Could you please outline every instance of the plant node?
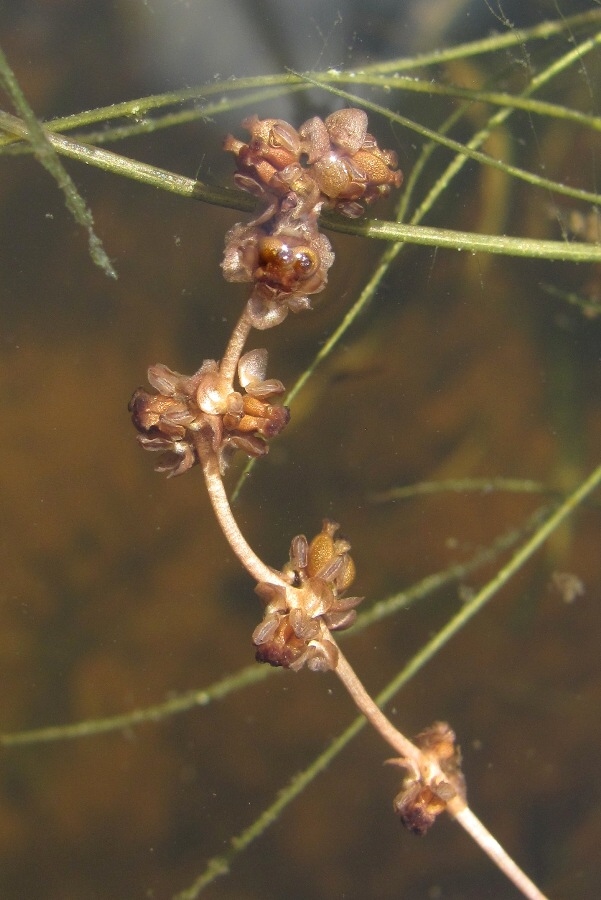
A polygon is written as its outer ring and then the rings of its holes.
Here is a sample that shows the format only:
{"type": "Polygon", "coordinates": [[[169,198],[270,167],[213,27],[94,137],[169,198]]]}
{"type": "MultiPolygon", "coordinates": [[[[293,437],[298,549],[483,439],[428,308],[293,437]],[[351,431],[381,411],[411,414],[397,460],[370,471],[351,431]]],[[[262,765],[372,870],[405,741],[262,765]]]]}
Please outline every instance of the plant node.
{"type": "Polygon", "coordinates": [[[181,375],[160,364],[148,368],[148,380],[157,393],[152,394],[140,388],[135,391],[129,405],[133,423],[139,433],[138,440],[144,449],[163,453],[155,469],[160,472],[166,472],[168,477],[180,475],[199,462],[198,441],[209,445],[218,458],[220,470],[224,470],[231,455],[238,449],[253,457],[264,456],[268,451],[267,440],[279,433],[289,420],[289,408],[266,402],[285,391],[283,384],[277,379],[265,380],[267,350],[252,350],[240,358],[237,369],[241,391],[234,390],[232,384],[221,373],[219,364],[214,360],[205,360],[199,370],[192,376],[181,375]]]}
{"type": "Polygon", "coordinates": [[[405,828],[417,835],[424,835],[434,823],[439,814],[446,810],[449,802],[458,798],[465,804],[466,798],[465,780],[461,768],[461,753],[455,742],[455,734],[446,722],[436,722],[414,738],[415,745],[421,750],[422,758],[419,768],[411,761],[401,758],[389,760],[386,762],[405,767],[408,771],[400,791],[393,801],[393,807],[405,828]]]}
{"type": "Polygon", "coordinates": [[[337,523],[324,518],[322,530],[309,544],[304,535],[295,536],[291,543],[289,562],[283,567],[281,575],[285,585],[262,582],[257,585],[256,592],[265,604],[265,616],[253,633],[253,642],[257,648],[256,660],[296,671],[305,665],[314,672],[335,669],[338,659],[337,645],[330,639],[329,632],[350,627],[356,618],[356,608],[363,598],[341,596],[353,580],[355,572],[354,564],[349,554],[350,545],[346,540],[335,537],[339,527],[337,523]]]}

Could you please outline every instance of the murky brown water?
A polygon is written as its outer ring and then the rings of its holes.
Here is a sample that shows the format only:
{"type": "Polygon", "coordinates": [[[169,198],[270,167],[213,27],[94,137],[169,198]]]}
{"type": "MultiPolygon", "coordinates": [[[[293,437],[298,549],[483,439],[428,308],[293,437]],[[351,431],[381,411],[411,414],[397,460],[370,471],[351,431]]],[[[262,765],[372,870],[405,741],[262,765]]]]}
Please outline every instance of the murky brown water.
{"type": "MultiPolygon", "coordinates": [[[[3,733],[121,714],[209,684],[253,662],[250,635],[261,614],[249,579],[237,565],[213,521],[198,470],[170,483],[152,472],[152,458],[137,449],[126,403],[154,361],[192,372],[205,357],[219,357],[246,293],[219,278],[223,234],[240,216],[68,163],[120,278],[114,283],[96,269],[53,181],[31,158],[3,157],[0,193],[2,479],[0,483],[0,729],[3,733]]],[[[383,505],[371,503],[369,493],[416,481],[501,475],[536,479],[565,490],[574,486],[600,461],[600,322],[540,291],[541,281],[594,291],[594,269],[413,249],[402,254],[370,308],[296,401],[291,425],[256,468],[235,510],[256,551],[274,566],[284,561],[291,535],[315,532],[326,514],[342,522],[358,564],[357,590],[372,602],[468,556],[529,515],[541,498],[511,494],[446,494],[383,505]]],[[[0,802],[0,892],[4,898],[167,898],[185,887],[355,716],[350,702],[332,677],[304,674],[270,678],[206,708],[112,734],[3,750],[0,802]]],[[[394,720],[410,734],[437,718],[451,721],[463,747],[470,800],[475,810],[552,897],[581,900],[598,896],[601,816],[597,802],[601,624],[598,508],[587,508],[570,522],[472,624],[412,681],[392,706],[394,720]],[[585,595],[567,604],[551,573],[574,573],[585,585],[585,595]]],[[[2,14],[2,45],[34,110],[44,118],[235,74],[345,65],[408,51],[411,21],[375,7],[372,14],[307,9],[301,29],[285,3],[270,18],[262,5],[223,7],[154,3],[10,5],[2,14]]],[[[390,752],[367,730],[206,893],[214,898],[509,898],[516,894],[456,826],[444,820],[422,841],[401,832],[390,811],[398,776],[380,765],[390,752]]],[[[291,385],[358,295],[382,247],[373,242],[333,234],[338,259],[316,311],[259,337],[270,350],[270,373],[291,385]]],[[[473,174],[460,180],[435,222],[448,227],[559,238],[546,195],[499,187],[491,175],[473,174]]],[[[377,693],[459,605],[457,584],[346,642],[347,653],[370,689],[377,693]]],[[[116,151],[221,184],[233,169],[219,151],[221,136],[254,107],[229,117],[119,143],[116,151]]],[[[525,116],[515,124],[514,162],[531,168],[545,159],[546,174],[594,191],[599,146],[589,137],[536,123],[537,147],[525,116]]],[[[558,101],[589,109],[598,95],[599,62],[590,56],[586,73],[565,81],[558,101]]],[[[259,111],[300,120],[338,101],[315,95],[264,105],[259,111]]],[[[407,172],[416,157],[413,135],[378,124],[384,145],[395,146],[407,172]]],[[[495,572],[491,566],[460,587],[463,598],[495,572]]],[[[428,118],[420,98],[402,110],[428,118]]],[[[430,50],[423,21],[414,41],[430,50]]],[[[484,33],[494,25],[474,3],[479,14],[484,33]]],[[[537,21],[553,11],[537,3],[537,21]]]]}

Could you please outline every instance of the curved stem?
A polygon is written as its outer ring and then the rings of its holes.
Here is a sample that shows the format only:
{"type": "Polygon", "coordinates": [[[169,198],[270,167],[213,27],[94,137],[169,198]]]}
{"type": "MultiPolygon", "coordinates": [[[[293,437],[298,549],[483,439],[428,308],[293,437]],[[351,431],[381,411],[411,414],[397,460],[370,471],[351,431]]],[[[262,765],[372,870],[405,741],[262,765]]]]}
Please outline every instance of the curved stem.
{"type": "Polygon", "coordinates": [[[256,554],[247,542],[233,516],[219,469],[218,461],[216,455],[206,440],[199,436],[196,443],[196,447],[201,463],[207,489],[213,509],[219,524],[229,544],[241,563],[257,582],[264,582],[281,585],[286,587],[286,583],[277,572],[266,565],[256,554]]]}

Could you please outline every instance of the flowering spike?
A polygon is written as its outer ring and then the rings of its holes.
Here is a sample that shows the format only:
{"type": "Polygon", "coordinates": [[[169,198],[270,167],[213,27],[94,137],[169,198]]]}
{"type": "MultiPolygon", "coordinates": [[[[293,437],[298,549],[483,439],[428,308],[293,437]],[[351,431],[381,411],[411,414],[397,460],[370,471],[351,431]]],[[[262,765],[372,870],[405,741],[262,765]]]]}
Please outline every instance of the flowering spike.
{"type": "Polygon", "coordinates": [[[208,443],[217,455],[221,470],[226,466],[229,456],[238,449],[253,457],[260,457],[268,452],[267,440],[277,435],[289,421],[289,410],[284,406],[270,405],[271,398],[284,392],[284,386],[276,379],[264,381],[268,351],[258,350],[247,354],[240,361],[240,381],[243,389],[247,383],[250,389],[243,394],[234,390],[222,374],[216,360],[206,360],[195,374],[188,377],[172,371],[162,364],[149,369],[149,380],[158,393],[152,394],[140,388],[134,393],[129,405],[133,423],[139,433],[138,440],[145,449],[164,452],[155,469],[170,476],[180,475],[199,462],[198,441],[208,443]]]}
{"type": "Polygon", "coordinates": [[[304,535],[296,536],[291,542],[289,562],[284,566],[281,575],[290,587],[284,588],[263,583],[257,586],[257,592],[265,603],[265,617],[253,634],[257,660],[296,671],[305,665],[314,672],[335,668],[338,657],[337,647],[328,636],[329,630],[342,630],[351,626],[356,618],[355,608],[362,599],[357,597],[345,598],[341,596],[344,588],[340,589],[340,572],[348,570],[350,543],[334,538],[339,525],[325,518],[320,534],[309,544],[304,535]],[[316,557],[316,548],[320,548],[318,567],[316,557]]]}
{"type": "Polygon", "coordinates": [[[464,776],[461,770],[461,753],[455,742],[455,734],[445,722],[436,722],[415,737],[415,743],[421,751],[424,763],[422,771],[417,771],[403,759],[389,760],[389,762],[408,768],[408,773],[403,782],[402,790],[394,800],[394,810],[399,816],[403,825],[414,834],[421,835],[426,833],[451,800],[458,797],[464,802],[466,793],[464,776]],[[433,771],[443,773],[430,777],[428,773],[428,763],[433,771]]]}
{"type": "Polygon", "coordinates": [[[222,268],[226,280],[254,282],[255,287],[247,309],[253,327],[263,330],[280,324],[288,313],[310,308],[309,296],[324,289],[334,256],[329,242],[318,230],[318,217],[324,205],[350,217],[361,215],[363,207],[402,183],[402,173],[395,169],[397,156],[391,151],[382,151],[373,137],[367,133],[367,115],[360,109],[344,109],[331,114],[324,121],[317,117],[307,120],[297,131],[284,120],[249,117],[241,124],[251,132],[249,142],[245,143],[228,136],[223,147],[235,155],[238,171],[235,178],[239,187],[265,200],[265,210],[248,225],[237,224],[228,232],[222,268]]]}

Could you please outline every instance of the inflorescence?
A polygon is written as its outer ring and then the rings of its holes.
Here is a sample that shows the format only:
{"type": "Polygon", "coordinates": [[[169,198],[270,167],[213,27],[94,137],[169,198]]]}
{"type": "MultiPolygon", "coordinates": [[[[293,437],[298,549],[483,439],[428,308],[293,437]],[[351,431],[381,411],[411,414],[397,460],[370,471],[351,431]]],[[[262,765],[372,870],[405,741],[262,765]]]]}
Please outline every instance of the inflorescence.
{"type": "MultiPolygon", "coordinates": [[[[155,393],[138,388],[128,405],[142,448],[161,453],[156,470],[174,477],[201,463],[211,496],[232,454],[239,449],[252,458],[268,453],[268,441],[279,433],[289,421],[289,409],[271,402],[285,392],[280,380],[266,379],[267,350],[257,349],[241,354],[251,329],[263,330],[280,324],[289,313],[312,308],[308,296],[323,291],[334,256],[330,243],[317,227],[323,207],[356,218],[372,202],[402,184],[394,152],[382,150],[367,129],[367,115],[359,109],[345,109],[323,119],[311,118],[297,130],[283,120],[248,118],[242,124],[251,133],[247,144],[228,134],[223,147],[234,154],[237,166],[236,185],[260,198],[264,208],[249,224],[238,223],[227,233],[222,268],[226,281],[252,283],[251,294],[222,361],[204,360],[197,372],[188,377],[159,364],[149,367],[148,379],[155,393]]],[[[297,671],[304,666],[313,671],[337,670],[341,654],[332,634],[353,624],[361,597],[344,595],[356,575],[348,541],[339,535],[339,524],[324,518],[322,531],[309,542],[303,534],[292,539],[289,560],[280,571],[260,566],[267,577],[260,579],[255,590],[264,604],[264,616],[252,635],[258,661],[297,671]]],[[[410,830],[421,831],[445,805],[430,780],[427,784],[413,763],[395,807],[410,830]]],[[[236,544],[229,505],[212,496],[215,510],[229,541],[236,544]]],[[[234,547],[242,562],[254,573],[246,546],[242,539],[234,547]]]]}
{"type": "Polygon", "coordinates": [[[297,536],[291,542],[290,559],[281,574],[287,585],[261,582],[257,585],[256,592],[266,605],[264,618],[253,634],[253,641],[257,648],[256,657],[258,661],[297,670],[306,664],[310,670],[319,671],[336,668],[338,654],[337,645],[329,638],[329,631],[342,630],[351,626],[356,618],[355,609],[363,597],[341,597],[354,578],[356,568],[349,554],[350,545],[346,540],[336,537],[339,525],[325,518],[322,530],[309,544],[304,534],[297,536]]]}
{"type": "Polygon", "coordinates": [[[201,465],[214,512],[232,549],[257,582],[256,591],[264,605],[264,616],[252,635],[257,661],[294,670],[335,671],[365,716],[399,755],[389,762],[402,766],[407,773],[393,806],[406,828],[422,835],[445,808],[461,823],[529,897],[543,896],[511,860],[502,865],[498,857],[504,852],[465,805],[465,787],[453,731],[444,723],[436,723],[410,742],[389,722],[371,698],[341,652],[332,633],[352,626],[361,597],[344,595],[356,575],[348,541],[339,535],[339,524],[325,518],[321,532],[309,542],[303,534],[292,539],[289,560],[279,571],[264,564],[249,546],[234,520],[221,478],[231,456],[239,449],[252,458],[268,453],[268,444],[289,422],[289,409],[272,401],[286,392],[280,380],[266,378],[267,351],[261,348],[242,353],[251,329],[265,330],[281,323],[289,313],[311,309],[310,296],[324,290],[334,257],[329,241],[317,228],[322,208],[351,217],[360,216],[368,205],[402,183],[394,152],[380,149],[374,137],[367,132],[367,115],[360,109],[344,109],[325,118],[310,118],[297,130],[283,120],[249,117],[242,123],[251,135],[247,144],[228,134],[223,147],[234,154],[237,166],[236,185],[261,199],[263,210],[248,224],[237,223],[227,234],[222,269],[227,281],[251,283],[251,293],[220,362],[207,359],[192,376],[182,375],[160,364],[149,367],[148,378],[154,393],[138,388],[128,404],[141,447],[161,453],[156,469],[170,477],[182,474],[197,464],[201,465]]]}
{"type": "MultiPolygon", "coordinates": [[[[170,476],[182,474],[199,462],[213,458],[222,474],[232,453],[238,449],[255,458],[268,452],[268,440],[278,434],[289,420],[288,408],[270,403],[285,391],[281,381],[266,378],[267,350],[259,349],[239,355],[250,328],[262,330],[280,324],[289,313],[311,308],[309,296],[324,289],[334,257],[329,241],[318,229],[319,216],[324,205],[352,218],[362,213],[365,206],[401,184],[402,174],[396,167],[396,154],[380,149],[374,137],[367,132],[367,116],[362,110],[346,108],[323,119],[314,116],[297,130],[283,120],[248,118],[242,124],[251,133],[248,144],[228,135],[223,146],[235,156],[237,167],[236,184],[263,200],[264,210],[249,224],[236,224],[227,234],[222,269],[226,280],[254,284],[239,326],[239,338],[220,363],[206,359],[196,373],[187,377],[159,364],[148,369],[148,380],[157,393],[137,389],[129,406],[140,444],[147,450],[162,452],[156,469],[170,476]],[[236,370],[240,389],[232,382],[236,370]]],[[[293,538],[289,562],[276,580],[261,581],[256,590],[265,604],[265,617],[253,634],[257,660],[296,670],[306,664],[312,670],[335,669],[338,650],[328,633],[351,626],[360,597],[341,597],[355,575],[347,541],[335,537],[339,525],[325,519],[322,532],[309,544],[304,536],[293,538]]]]}
{"type": "Polygon", "coordinates": [[[331,114],[324,121],[317,117],[308,120],[297,130],[280,119],[259,120],[255,115],[241,123],[250,133],[249,143],[244,143],[229,135],[224,142],[225,149],[234,153],[238,170],[234,180],[239,186],[264,200],[266,208],[258,218],[246,225],[237,224],[226,236],[226,248],[222,268],[227,281],[254,283],[248,309],[253,327],[263,329],[279,324],[289,313],[310,308],[309,296],[324,289],[334,257],[329,241],[318,229],[318,218],[323,207],[332,208],[351,218],[361,215],[365,205],[389,193],[392,186],[401,186],[402,174],[396,168],[396,155],[391,151],[382,151],[367,130],[367,116],[362,110],[348,109],[331,114]]]}
{"type": "Polygon", "coordinates": [[[253,350],[241,357],[237,366],[238,379],[243,392],[235,390],[220,372],[218,362],[207,359],[193,376],[180,375],[161,364],[149,367],[148,380],[158,393],[151,394],[140,388],[135,391],[129,405],[133,423],[139,432],[138,441],[145,450],[164,452],[155,469],[169,477],[182,474],[199,461],[199,442],[208,442],[218,458],[220,470],[224,469],[229,456],[238,448],[251,457],[263,456],[268,450],[267,440],[280,432],[290,419],[287,407],[270,405],[267,401],[284,393],[284,385],[277,379],[265,380],[267,350],[253,350]]]}

